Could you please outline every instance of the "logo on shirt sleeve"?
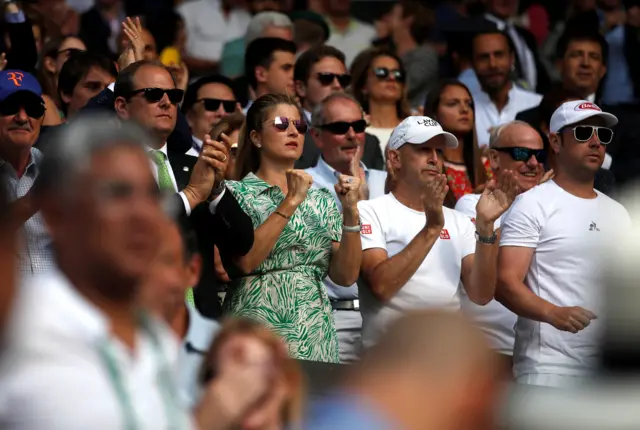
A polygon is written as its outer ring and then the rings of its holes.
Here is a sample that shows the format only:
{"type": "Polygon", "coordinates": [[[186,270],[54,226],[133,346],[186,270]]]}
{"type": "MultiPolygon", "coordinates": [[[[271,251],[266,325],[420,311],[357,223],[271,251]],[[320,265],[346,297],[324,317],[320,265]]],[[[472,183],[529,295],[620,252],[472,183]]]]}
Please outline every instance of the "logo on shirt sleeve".
{"type": "Polygon", "coordinates": [[[361,228],[361,233],[364,234],[372,234],[372,229],[370,224],[363,224],[361,228]]]}
{"type": "Polygon", "coordinates": [[[476,224],[476,219],[477,218],[473,217],[472,216],[471,221],[473,224],[476,224]]]}
{"type": "Polygon", "coordinates": [[[449,233],[447,229],[442,229],[441,233],[440,234],[440,239],[442,239],[446,240],[450,239],[450,237],[449,233]]]}

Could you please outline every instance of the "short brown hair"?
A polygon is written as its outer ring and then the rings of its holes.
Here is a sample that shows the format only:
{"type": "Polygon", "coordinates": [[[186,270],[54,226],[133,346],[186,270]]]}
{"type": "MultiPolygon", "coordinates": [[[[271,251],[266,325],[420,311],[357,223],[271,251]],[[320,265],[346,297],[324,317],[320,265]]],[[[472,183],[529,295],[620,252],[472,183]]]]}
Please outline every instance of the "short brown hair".
{"type": "Polygon", "coordinates": [[[419,46],[429,39],[435,22],[434,14],[424,1],[412,0],[400,0],[399,4],[402,8],[402,14],[403,18],[413,17],[410,29],[410,34],[419,46]]]}

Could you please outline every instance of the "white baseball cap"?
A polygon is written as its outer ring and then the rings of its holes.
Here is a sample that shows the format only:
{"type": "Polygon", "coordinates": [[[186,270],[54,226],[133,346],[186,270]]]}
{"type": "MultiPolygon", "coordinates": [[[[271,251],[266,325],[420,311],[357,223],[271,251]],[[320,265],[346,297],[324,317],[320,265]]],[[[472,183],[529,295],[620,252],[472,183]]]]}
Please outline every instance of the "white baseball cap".
{"type": "Polygon", "coordinates": [[[578,123],[586,119],[597,116],[603,118],[607,127],[615,126],[618,122],[617,117],[612,114],[604,112],[595,104],[585,100],[580,100],[576,101],[571,101],[563,103],[553,114],[550,121],[550,132],[557,133],[564,127],[578,123]]]}
{"type": "Polygon", "coordinates": [[[458,139],[452,134],[444,131],[438,122],[426,116],[409,116],[402,121],[393,131],[389,139],[388,145],[388,149],[396,150],[406,143],[417,144],[422,144],[435,137],[442,134],[445,138],[447,148],[456,148],[458,145],[458,139]]]}

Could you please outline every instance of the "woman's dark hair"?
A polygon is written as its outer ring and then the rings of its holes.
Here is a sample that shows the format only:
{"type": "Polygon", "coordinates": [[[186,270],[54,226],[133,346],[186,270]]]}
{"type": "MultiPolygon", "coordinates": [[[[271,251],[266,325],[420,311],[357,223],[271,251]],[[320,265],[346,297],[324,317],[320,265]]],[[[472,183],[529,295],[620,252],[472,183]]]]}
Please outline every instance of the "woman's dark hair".
{"type": "Polygon", "coordinates": [[[277,94],[267,94],[256,99],[249,109],[247,113],[245,124],[240,133],[236,163],[236,176],[238,180],[244,178],[248,173],[258,171],[260,164],[260,149],[252,143],[251,136],[251,131],[260,131],[270,111],[278,105],[289,105],[294,106],[299,110],[300,118],[304,121],[304,115],[301,108],[294,99],[287,95],[277,94]]]}
{"type": "MultiPolygon", "coordinates": [[[[460,143],[463,148],[463,157],[468,176],[474,189],[487,181],[485,169],[481,159],[481,154],[477,142],[475,127],[475,109],[472,108],[474,112],[474,126],[470,132],[465,135],[460,143]]],[[[424,104],[424,115],[428,116],[438,121],[437,114],[440,103],[441,96],[445,89],[451,86],[457,86],[466,90],[471,98],[471,94],[468,88],[461,82],[455,79],[445,79],[440,81],[429,93],[424,104]]],[[[455,205],[455,199],[451,202],[452,195],[450,190],[451,196],[447,196],[446,203],[455,205]]]]}
{"type": "MultiPolygon", "coordinates": [[[[351,67],[350,72],[352,76],[352,84],[351,91],[362,107],[365,112],[369,114],[369,99],[363,92],[365,86],[368,78],[368,73],[374,60],[380,57],[389,57],[395,59],[399,65],[399,69],[406,78],[406,71],[400,58],[392,52],[384,49],[371,48],[360,53],[355,59],[351,67]]],[[[410,115],[410,110],[406,98],[405,90],[403,90],[401,97],[396,104],[397,114],[400,120],[405,118],[410,115]]],[[[406,85],[402,86],[406,89],[406,85]]]]}

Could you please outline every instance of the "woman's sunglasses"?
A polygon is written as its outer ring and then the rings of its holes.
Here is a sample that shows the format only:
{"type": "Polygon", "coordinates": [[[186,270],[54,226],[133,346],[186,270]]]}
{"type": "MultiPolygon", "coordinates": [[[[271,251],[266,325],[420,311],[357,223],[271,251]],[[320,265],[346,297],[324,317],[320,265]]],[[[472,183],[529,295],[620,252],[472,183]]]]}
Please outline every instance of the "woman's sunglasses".
{"type": "Polygon", "coordinates": [[[352,127],[355,133],[363,133],[365,130],[367,125],[365,120],[361,119],[353,122],[346,122],[342,121],[325,124],[320,126],[320,128],[329,132],[336,135],[345,135],[352,127]]]}
{"type": "Polygon", "coordinates": [[[580,126],[576,126],[573,128],[573,132],[575,140],[582,143],[590,140],[595,132],[601,144],[606,145],[612,141],[613,137],[613,130],[607,127],[602,127],[586,125],[582,125],[580,126]]]}
{"type": "Polygon", "coordinates": [[[204,110],[213,112],[218,110],[222,103],[223,108],[226,113],[232,113],[235,111],[237,102],[234,100],[224,100],[213,98],[203,98],[196,101],[197,102],[202,101],[204,106],[204,110]]]}
{"type": "Polygon", "coordinates": [[[349,86],[351,82],[351,75],[347,74],[324,73],[322,72],[317,74],[317,78],[322,86],[327,86],[331,85],[337,78],[338,82],[343,89],[349,86]]]}
{"type": "Polygon", "coordinates": [[[500,152],[508,153],[514,161],[522,162],[526,162],[530,160],[534,156],[539,163],[544,163],[546,160],[547,154],[545,150],[540,150],[521,147],[503,147],[499,148],[491,148],[500,152]]]}
{"type": "Polygon", "coordinates": [[[129,98],[141,93],[146,100],[150,103],[156,103],[161,101],[166,93],[172,104],[176,105],[182,101],[184,95],[184,91],[180,89],[173,89],[151,88],[145,88],[141,89],[135,90],[130,93],[129,98]]]}
{"type": "Polygon", "coordinates": [[[391,70],[385,67],[380,67],[375,69],[374,67],[373,72],[376,77],[381,80],[390,80],[391,76],[396,81],[402,83],[405,79],[404,73],[400,69],[395,69],[391,70]]]}
{"type": "Polygon", "coordinates": [[[291,120],[286,117],[279,116],[274,118],[273,123],[276,129],[283,131],[287,131],[292,122],[297,131],[301,134],[305,134],[308,129],[308,125],[302,120],[291,120]]]}

